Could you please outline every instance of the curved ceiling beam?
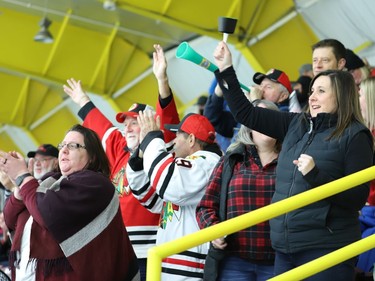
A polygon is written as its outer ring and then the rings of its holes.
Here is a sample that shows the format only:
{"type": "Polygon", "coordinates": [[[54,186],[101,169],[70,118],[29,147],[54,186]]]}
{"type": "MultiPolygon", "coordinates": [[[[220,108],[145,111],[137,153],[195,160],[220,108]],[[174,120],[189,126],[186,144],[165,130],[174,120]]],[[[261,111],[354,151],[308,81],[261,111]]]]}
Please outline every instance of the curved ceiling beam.
{"type": "Polygon", "coordinates": [[[244,41],[245,42],[249,40],[256,24],[257,23],[259,18],[263,12],[264,6],[265,8],[266,1],[259,0],[257,4],[255,9],[250,18],[246,28],[244,31],[244,34],[241,36],[240,34],[240,41],[244,41]]]}
{"type": "Polygon", "coordinates": [[[257,35],[253,36],[247,43],[247,46],[250,47],[257,43],[272,33],[276,30],[283,26],[299,14],[297,12],[294,8],[293,10],[270,26],[261,32],[257,35]]]}
{"type": "Polygon", "coordinates": [[[62,81],[51,79],[45,76],[43,76],[22,70],[17,69],[7,66],[0,66],[0,72],[14,76],[33,80],[39,82],[48,86],[59,87],[61,87],[62,83],[62,81]]]}
{"type": "MultiPolygon", "coordinates": [[[[180,28],[184,30],[215,38],[220,38],[220,35],[217,31],[213,32],[205,29],[199,28],[190,24],[179,21],[175,19],[169,18],[157,13],[150,12],[146,10],[134,7],[127,4],[121,4],[117,6],[120,8],[139,15],[169,24],[180,28]]],[[[176,43],[175,41],[174,44],[176,43]]]]}
{"type": "MultiPolygon", "coordinates": [[[[24,82],[19,96],[16,102],[16,106],[13,108],[13,112],[11,118],[12,122],[13,121],[17,118],[16,117],[20,115],[19,113],[22,112],[21,118],[24,119],[25,115],[24,113],[25,111],[26,104],[28,93],[28,92],[30,81],[29,77],[27,77],[24,82]]],[[[22,119],[22,124],[24,123],[22,119]]]]}
{"type": "MultiPolygon", "coordinates": [[[[7,3],[10,8],[15,6],[22,7],[25,9],[31,9],[38,12],[45,13],[63,18],[67,15],[65,14],[67,13],[56,10],[42,6],[40,6],[33,4],[25,3],[24,1],[10,0],[0,0],[3,2],[7,3]]],[[[160,42],[171,44],[176,44],[175,40],[152,34],[141,31],[119,26],[118,31],[131,34],[133,35],[151,39],[160,42]]],[[[98,26],[108,28],[108,30],[113,30],[113,24],[104,22],[91,18],[84,17],[80,16],[74,14],[74,11],[72,11],[69,19],[79,22],[94,26],[91,30],[97,30],[94,28],[98,26]]]]}
{"type": "Polygon", "coordinates": [[[106,74],[107,72],[107,65],[105,65],[105,61],[108,61],[108,59],[110,52],[112,44],[116,36],[119,26],[119,22],[116,22],[116,23],[113,28],[111,33],[108,38],[108,39],[98,63],[91,80],[89,83],[90,88],[93,86],[96,80],[99,75],[101,69],[104,67],[105,69],[104,73],[106,74]]]}

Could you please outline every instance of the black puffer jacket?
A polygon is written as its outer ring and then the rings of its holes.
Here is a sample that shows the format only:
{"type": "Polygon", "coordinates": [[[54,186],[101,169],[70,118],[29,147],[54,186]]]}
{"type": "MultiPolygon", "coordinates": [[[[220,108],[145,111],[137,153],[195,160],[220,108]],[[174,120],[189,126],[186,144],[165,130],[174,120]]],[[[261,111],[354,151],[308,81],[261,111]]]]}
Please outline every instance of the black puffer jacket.
{"type": "MultiPolygon", "coordinates": [[[[346,129],[340,139],[326,140],[335,128],[336,122],[336,117],[329,114],[318,114],[317,118],[311,119],[311,130],[307,127],[305,118],[294,118],[290,124],[288,132],[284,140],[277,170],[276,190],[273,198],[273,202],[279,201],[348,175],[345,162],[350,161],[347,153],[353,141],[366,136],[367,128],[363,125],[354,121],[350,128],[346,129]],[[293,163],[302,153],[312,156],[316,165],[314,169],[304,177],[293,163]]],[[[286,253],[293,253],[297,251],[318,248],[336,248],[341,247],[360,239],[360,231],[358,217],[358,211],[365,204],[369,190],[368,184],[350,190],[312,204],[275,218],[270,221],[271,229],[271,238],[273,246],[276,250],[286,253]]],[[[371,164],[369,156],[367,162],[371,164]]]]}

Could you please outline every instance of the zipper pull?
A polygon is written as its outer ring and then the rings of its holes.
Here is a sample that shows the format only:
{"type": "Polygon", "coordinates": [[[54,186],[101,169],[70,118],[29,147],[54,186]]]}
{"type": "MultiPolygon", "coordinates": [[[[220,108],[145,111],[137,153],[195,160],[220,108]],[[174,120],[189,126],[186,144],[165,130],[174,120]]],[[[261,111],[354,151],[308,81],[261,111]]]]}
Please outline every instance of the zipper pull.
{"type": "Polygon", "coordinates": [[[313,123],[310,117],[309,119],[310,127],[308,133],[309,134],[311,134],[313,129],[313,123]]]}

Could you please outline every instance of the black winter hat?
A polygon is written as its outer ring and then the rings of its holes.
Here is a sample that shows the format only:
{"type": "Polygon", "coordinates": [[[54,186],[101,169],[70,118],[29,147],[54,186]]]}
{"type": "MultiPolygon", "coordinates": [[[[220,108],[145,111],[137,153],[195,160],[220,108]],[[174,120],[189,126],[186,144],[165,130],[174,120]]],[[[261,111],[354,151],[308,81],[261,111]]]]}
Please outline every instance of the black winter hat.
{"type": "Polygon", "coordinates": [[[346,62],[345,66],[347,69],[349,71],[363,67],[365,65],[362,59],[351,50],[350,49],[346,49],[346,62]]]}

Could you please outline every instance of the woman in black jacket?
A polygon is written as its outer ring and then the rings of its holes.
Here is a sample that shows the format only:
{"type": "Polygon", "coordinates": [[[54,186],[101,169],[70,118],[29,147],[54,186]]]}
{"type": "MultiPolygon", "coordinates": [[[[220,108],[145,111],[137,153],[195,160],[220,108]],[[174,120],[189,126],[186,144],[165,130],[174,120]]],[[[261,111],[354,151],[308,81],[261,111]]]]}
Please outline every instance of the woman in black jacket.
{"type": "MultiPolygon", "coordinates": [[[[214,54],[215,61],[219,69],[215,75],[231,110],[237,120],[245,126],[283,142],[277,165],[275,193],[271,202],[276,202],[372,166],[373,142],[371,133],[363,123],[355,83],[350,73],[341,71],[326,71],[318,74],[311,82],[309,101],[309,107],[306,113],[285,113],[252,106],[243,94],[233,68],[230,51],[224,42],[220,42],[214,54]]],[[[280,274],[354,242],[360,238],[358,212],[366,202],[369,190],[369,184],[365,183],[349,190],[319,201],[270,220],[272,245],[276,252],[275,267],[275,275],[280,274]]],[[[305,280],[354,280],[355,259],[350,259],[305,280]]]]}

